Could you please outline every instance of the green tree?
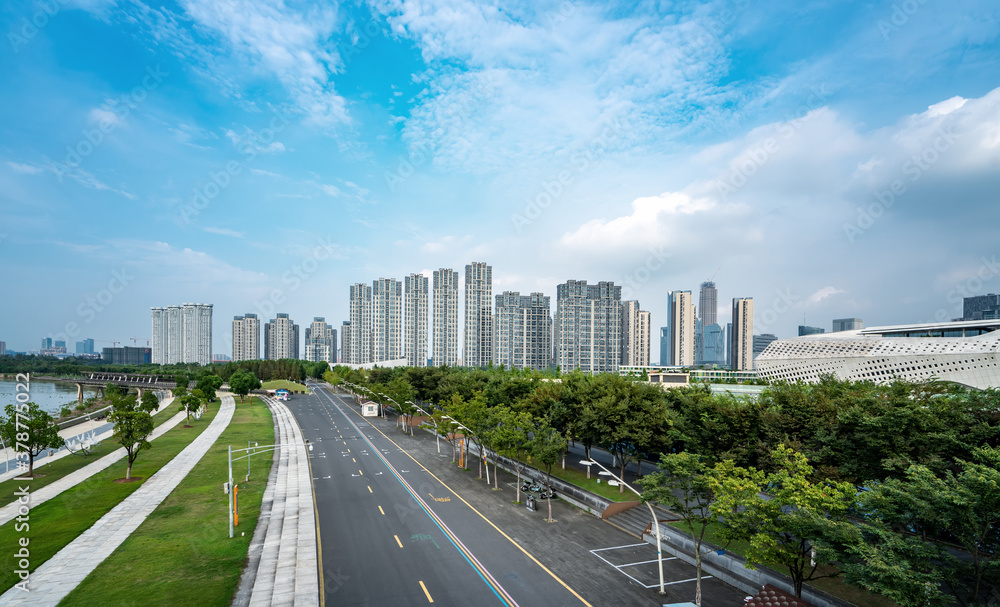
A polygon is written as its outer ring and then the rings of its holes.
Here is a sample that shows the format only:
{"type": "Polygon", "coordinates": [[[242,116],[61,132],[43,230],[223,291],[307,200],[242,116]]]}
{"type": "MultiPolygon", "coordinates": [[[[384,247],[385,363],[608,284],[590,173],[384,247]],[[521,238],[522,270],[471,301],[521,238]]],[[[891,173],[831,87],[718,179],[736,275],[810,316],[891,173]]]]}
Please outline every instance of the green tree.
{"type": "Polygon", "coordinates": [[[191,393],[184,396],[180,399],[181,405],[181,410],[186,413],[186,423],[185,427],[190,427],[191,414],[199,408],[202,402],[201,393],[199,389],[194,389],[191,393]]]}
{"type": "Polygon", "coordinates": [[[141,410],[151,413],[157,410],[159,406],[159,401],[155,393],[151,390],[146,390],[143,394],[140,403],[141,410]]]}
{"type": "Polygon", "coordinates": [[[710,481],[710,468],[699,455],[684,452],[673,454],[662,454],[656,471],[637,481],[644,489],[642,496],[642,501],[663,505],[681,517],[693,543],[696,569],[695,605],[701,606],[702,602],[702,548],[706,530],[714,521],[710,508],[715,496],[710,481]]]}
{"type": "Polygon", "coordinates": [[[190,381],[188,375],[180,374],[173,377],[177,388],[182,388],[186,390],[189,386],[190,381]]]}
{"type": "Polygon", "coordinates": [[[498,452],[507,457],[515,468],[517,478],[516,485],[516,496],[515,503],[520,503],[520,484],[521,473],[525,466],[522,459],[530,450],[530,432],[533,428],[535,422],[527,412],[515,412],[507,409],[497,420],[497,426],[494,440],[498,452]]]}
{"type": "Polygon", "coordinates": [[[205,398],[206,402],[214,402],[216,398],[216,391],[221,387],[224,382],[222,378],[218,375],[209,373],[205,373],[198,377],[196,383],[196,389],[201,390],[205,398]]]}
{"type": "Polygon", "coordinates": [[[260,380],[251,372],[243,370],[239,370],[231,375],[229,379],[229,384],[230,388],[233,392],[241,397],[241,402],[244,402],[246,396],[253,390],[259,389],[261,385],[260,380]]]}
{"type": "Polygon", "coordinates": [[[777,471],[767,474],[757,469],[736,467],[731,459],[718,463],[710,472],[709,487],[715,494],[715,500],[709,508],[713,516],[720,519],[725,539],[747,541],[750,546],[745,556],[748,569],[762,563],[785,566],[792,580],[796,596],[801,597],[803,582],[833,575],[816,575],[821,561],[814,551],[811,541],[817,538],[817,518],[846,523],[848,511],[855,502],[856,490],[850,483],[824,481],[815,483],[810,480],[813,470],[804,455],[784,446],[778,446],[774,456],[777,471]]]}
{"type": "Polygon", "coordinates": [[[114,440],[126,450],[127,458],[126,480],[131,480],[131,472],[134,462],[142,450],[150,449],[151,445],[148,439],[154,428],[154,423],[152,417],[148,412],[138,409],[134,399],[119,399],[113,406],[112,412],[107,419],[114,424],[114,440]]]}
{"type": "MultiPolygon", "coordinates": [[[[34,402],[27,403],[9,404],[5,407],[6,416],[0,419],[0,433],[6,445],[12,447],[18,453],[26,453],[28,458],[26,477],[32,478],[34,459],[46,449],[58,449],[65,445],[65,441],[58,433],[58,427],[49,413],[43,410],[34,402]]],[[[19,469],[23,465],[19,457],[18,462],[19,469]]]]}
{"type": "Polygon", "coordinates": [[[546,473],[546,491],[550,496],[548,500],[548,517],[547,522],[555,522],[552,517],[551,476],[552,470],[567,449],[568,443],[562,434],[543,420],[534,430],[534,437],[531,443],[531,452],[533,457],[544,469],[546,473]]]}

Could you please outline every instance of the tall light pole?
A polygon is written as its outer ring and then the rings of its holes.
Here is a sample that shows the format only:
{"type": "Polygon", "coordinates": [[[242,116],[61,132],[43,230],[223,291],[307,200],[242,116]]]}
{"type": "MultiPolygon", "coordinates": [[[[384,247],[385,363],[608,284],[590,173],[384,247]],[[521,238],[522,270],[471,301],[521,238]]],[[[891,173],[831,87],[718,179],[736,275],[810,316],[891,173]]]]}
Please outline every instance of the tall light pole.
{"type": "MultiPolygon", "coordinates": [[[[651,514],[656,533],[658,557],[659,575],[660,586],[659,593],[665,595],[661,539],[659,522],[651,505],[649,502],[645,502],[651,514]]],[[[594,459],[590,460],[581,460],[580,463],[586,466],[596,465],[603,470],[597,474],[604,476],[610,476],[617,480],[609,481],[608,484],[613,486],[619,483],[630,490],[641,498],[641,493],[636,490],[619,477],[606,468],[594,459]]]]}
{"type": "Polygon", "coordinates": [[[438,427],[437,420],[429,413],[423,409],[411,402],[410,402],[416,409],[428,416],[429,419],[434,422],[435,429],[436,443],[437,449],[437,453],[440,454],[440,445],[439,441],[440,435],[438,431],[438,427]]]}

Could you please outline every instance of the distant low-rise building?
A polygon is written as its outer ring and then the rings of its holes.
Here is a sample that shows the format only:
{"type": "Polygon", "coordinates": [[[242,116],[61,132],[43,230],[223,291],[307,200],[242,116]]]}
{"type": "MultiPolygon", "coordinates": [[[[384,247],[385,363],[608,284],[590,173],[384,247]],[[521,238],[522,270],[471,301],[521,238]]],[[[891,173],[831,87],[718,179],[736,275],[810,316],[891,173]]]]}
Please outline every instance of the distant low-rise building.
{"type": "Polygon", "coordinates": [[[138,365],[151,363],[151,347],[134,347],[124,346],[122,347],[107,347],[103,348],[101,357],[103,362],[111,364],[138,365]]]}
{"type": "Polygon", "coordinates": [[[833,323],[832,331],[836,332],[854,330],[859,330],[864,328],[863,320],[858,318],[844,318],[842,319],[834,319],[832,325],[833,323]]]}
{"type": "Polygon", "coordinates": [[[823,328],[803,325],[798,325],[798,336],[802,336],[818,334],[825,334],[825,329],[823,328]]]}

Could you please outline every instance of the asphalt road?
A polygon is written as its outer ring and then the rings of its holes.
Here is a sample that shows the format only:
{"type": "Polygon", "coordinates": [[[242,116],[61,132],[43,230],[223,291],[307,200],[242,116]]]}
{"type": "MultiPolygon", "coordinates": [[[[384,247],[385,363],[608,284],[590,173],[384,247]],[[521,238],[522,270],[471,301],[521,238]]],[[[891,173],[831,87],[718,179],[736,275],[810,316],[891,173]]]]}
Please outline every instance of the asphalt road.
{"type": "MultiPolygon", "coordinates": [[[[540,500],[538,513],[511,503],[513,478],[501,471],[501,492],[492,492],[476,476],[476,460],[467,472],[450,463],[451,447],[442,440],[442,454],[437,456],[434,438],[419,431],[414,438],[394,428],[392,420],[362,418],[355,402],[315,385],[315,395],[296,395],[287,403],[313,447],[310,456],[319,519],[323,590],[327,605],[546,605],[659,605],[693,599],[693,568],[675,560],[665,563],[672,583],[665,598],[647,587],[656,579],[655,565],[649,570],[655,550],[596,518],[558,500],[552,505],[557,524],[544,523],[546,502],[540,500]]],[[[713,579],[707,579],[705,606],[739,604],[744,594],[713,579]]]]}

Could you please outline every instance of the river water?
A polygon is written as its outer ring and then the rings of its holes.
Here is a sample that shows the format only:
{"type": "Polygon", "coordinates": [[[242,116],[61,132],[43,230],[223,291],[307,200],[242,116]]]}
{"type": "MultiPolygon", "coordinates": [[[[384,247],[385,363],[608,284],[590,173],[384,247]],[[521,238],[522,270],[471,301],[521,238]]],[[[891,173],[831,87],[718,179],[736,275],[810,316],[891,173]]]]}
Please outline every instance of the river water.
{"type": "MultiPolygon", "coordinates": [[[[72,403],[70,407],[75,407],[77,403],[77,389],[75,383],[31,380],[29,386],[29,401],[36,403],[44,410],[56,416],[63,405],[72,403]]],[[[0,413],[3,413],[7,405],[15,403],[17,391],[16,386],[19,383],[12,380],[4,379],[0,381],[0,413]]],[[[95,395],[93,388],[84,386],[84,399],[95,395]]]]}

